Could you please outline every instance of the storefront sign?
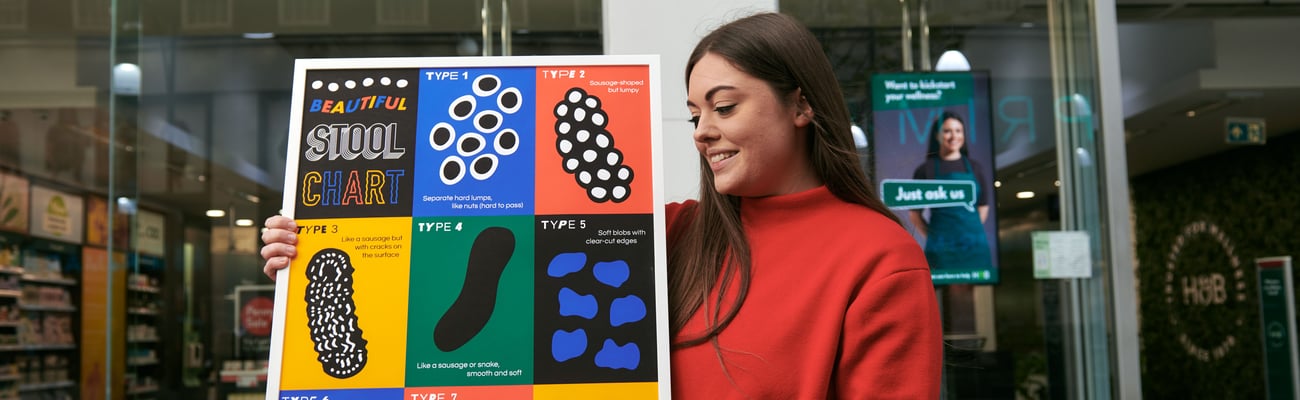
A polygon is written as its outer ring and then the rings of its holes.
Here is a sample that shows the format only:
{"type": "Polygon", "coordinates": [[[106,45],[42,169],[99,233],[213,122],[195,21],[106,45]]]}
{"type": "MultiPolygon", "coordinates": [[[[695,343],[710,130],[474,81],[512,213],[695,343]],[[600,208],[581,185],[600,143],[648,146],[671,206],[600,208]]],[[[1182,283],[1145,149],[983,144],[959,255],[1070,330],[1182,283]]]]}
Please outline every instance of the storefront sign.
{"type": "Polygon", "coordinates": [[[1291,256],[1256,259],[1260,301],[1261,331],[1265,360],[1266,391],[1269,399],[1295,399],[1300,393],[1300,363],[1297,359],[1296,323],[1295,302],[1291,256]]]}
{"type": "Polygon", "coordinates": [[[161,256],[165,254],[165,242],[166,232],[165,217],[161,214],[144,210],[139,210],[136,216],[137,218],[135,239],[136,249],[142,253],[147,254],[161,256]]]}
{"type": "MultiPolygon", "coordinates": [[[[267,398],[400,399],[668,398],[665,246],[660,151],[658,59],[652,57],[602,56],[300,60],[296,65],[284,208],[300,225],[297,259],[277,277],[267,398]]],[[[251,334],[260,319],[240,320],[251,334]]]]}
{"type": "Polygon", "coordinates": [[[0,230],[19,232],[24,234],[28,232],[29,194],[29,183],[25,178],[0,172],[0,230]]]}
{"type": "Polygon", "coordinates": [[[1092,278],[1092,262],[1090,241],[1087,231],[1041,231],[1032,233],[1034,276],[1037,279],[1092,278]]]}
{"type": "MultiPolygon", "coordinates": [[[[1190,357],[1205,362],[1222,359],[1238,345],[1238,338],[1233,334],[1209,334],[1215,327],[1197,326],[1185,322],[1192,316],[1229,313],[1235,310],[1231,305],[1246,301],[1244,274],[1233,243],[1218,226],[1204,221],[1199,221],[1187,225],[1175,239],[1169,253],[1166,265],[1164,300],[1174,311],[1168,316],[1170,323],[1178,333],[1177,340],[1190,357]],[[1187,245],[1194,240],[1210,246],[1195,248],[1200,253],[1213,253],[1216,259],[1224,259],[1228,265],[1200,265],[1194,260],[1184,260],[1184,252],[1193,249],[1187,245]]],[[[1231,319],[1236,326],[1242,326],[1245,322],[1239,312],[1231,319]]]]}
{"type": "Polygon", "coordinates": [[[84,214],[83,201],[81,197],[39,186],[33,185],[31,189],[31,235],[71,243],[81,243],[83,238],[83,227],[84,214]]]}

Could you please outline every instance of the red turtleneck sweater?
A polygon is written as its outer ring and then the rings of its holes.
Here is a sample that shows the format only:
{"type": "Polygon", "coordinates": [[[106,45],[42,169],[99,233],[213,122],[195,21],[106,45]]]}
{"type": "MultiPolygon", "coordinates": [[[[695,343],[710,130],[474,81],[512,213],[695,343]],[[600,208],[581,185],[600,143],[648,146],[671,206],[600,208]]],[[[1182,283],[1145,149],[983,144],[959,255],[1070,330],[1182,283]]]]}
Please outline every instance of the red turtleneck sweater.
{"type": "MultiPolygon", "coordinates": [[[[839,200],[825,186],[799,193],[741,201],[742,222],[752,251],[753,277],[747,298],[735,319],[718,337],[722,358],[709,342],[671,352],[672,390],[674,399],[936,399],[939,393],[942,352],[941,324],[934,290],[922,250],[911,236],[892,220],[865,207],[839,200]]],[[[696,312],[675,341],[702,331],[715,306],[708,303],[696,312]]],[[[685,204],[672,203],[666,209],[668,227],[682,221],[685,204]]],[[[709,297],[716,298],[717,286],[709,297]]],[[[735,284],[728,294],[736,293],[735,284]]]]}

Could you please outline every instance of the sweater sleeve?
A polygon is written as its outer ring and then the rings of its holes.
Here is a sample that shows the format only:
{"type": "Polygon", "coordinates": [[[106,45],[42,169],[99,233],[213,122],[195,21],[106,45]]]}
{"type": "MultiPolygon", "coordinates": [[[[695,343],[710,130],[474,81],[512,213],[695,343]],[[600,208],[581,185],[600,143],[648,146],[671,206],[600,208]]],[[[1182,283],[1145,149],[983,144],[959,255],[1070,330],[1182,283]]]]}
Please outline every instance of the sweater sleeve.
{"type": "Polygon", "coordinates": [[[867,283],[860,293],[848,306],[842,340],[837,375],[834,379],[835,397],[845,399],[937,399],[939,394],[942,358],[942,331],[936,296],[928,270],[923,268],[901,270],[867,283]]]}

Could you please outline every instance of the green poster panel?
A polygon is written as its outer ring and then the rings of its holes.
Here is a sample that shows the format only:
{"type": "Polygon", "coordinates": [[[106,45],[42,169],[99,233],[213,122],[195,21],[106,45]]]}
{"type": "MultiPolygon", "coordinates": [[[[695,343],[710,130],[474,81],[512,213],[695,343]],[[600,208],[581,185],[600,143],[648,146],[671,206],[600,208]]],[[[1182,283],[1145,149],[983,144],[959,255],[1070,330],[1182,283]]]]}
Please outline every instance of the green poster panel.
{"type": "Polygon", "coordinates": [[[1272,400],[1287,399],[1296,399],[1300,378],[1296,355],[1296,332],[1294,302],[1294,294],[1292,284],[1291,257],[1257,258],[1262,341],[1264,349],[1267,398],[1272,400]]]}

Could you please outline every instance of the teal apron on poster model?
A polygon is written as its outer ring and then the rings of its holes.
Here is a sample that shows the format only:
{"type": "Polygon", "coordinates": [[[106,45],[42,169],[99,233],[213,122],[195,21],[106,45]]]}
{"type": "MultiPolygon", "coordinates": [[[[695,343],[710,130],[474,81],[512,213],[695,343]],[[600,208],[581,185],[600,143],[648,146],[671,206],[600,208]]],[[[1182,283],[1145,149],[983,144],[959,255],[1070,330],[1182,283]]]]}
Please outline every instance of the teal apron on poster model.
{"type": "MultiPolygon", "coordinates": [[[[931,208],[925,247],[925,254],[932,270],[953,269],[991,268],[991,255],[983,224],[980,219],[977,206],[973,211],[959,205],[949,207],[931,208]]],[[[964,156],[965,171],[941,174],[939,158],[934,161],[934,179],[972,181],[976,189],[974,195],[977,200],[982,190],[968,160],[964,156]]]]}

